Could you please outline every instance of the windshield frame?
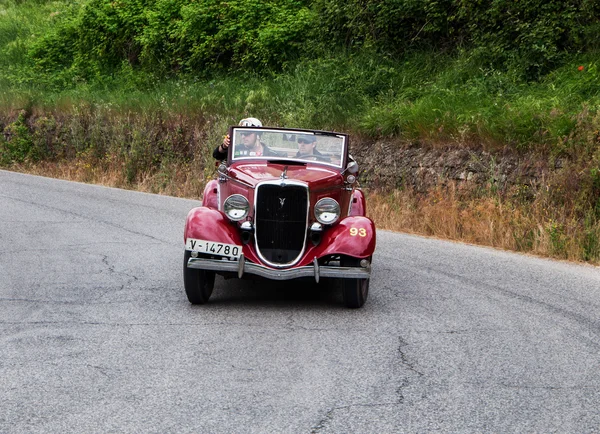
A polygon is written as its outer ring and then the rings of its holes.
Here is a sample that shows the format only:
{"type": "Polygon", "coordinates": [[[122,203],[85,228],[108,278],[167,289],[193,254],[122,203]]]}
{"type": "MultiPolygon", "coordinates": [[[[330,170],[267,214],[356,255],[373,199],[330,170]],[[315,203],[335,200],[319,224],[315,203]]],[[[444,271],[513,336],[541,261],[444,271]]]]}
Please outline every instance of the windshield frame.
{"type": "MultiPolygon", "coordinates": [[[[228,148],[228,165],[235,163],[247,161],[278,161],[305,164],[317,164],[341,170],[345,167],[348,153],[348,134],[327,131],[286,128],[262,127],[251,127],[231,126],[229,129],[229,135],[231,138],[231,144],[228,148]],[[263,135],[273,133],[283,136],[285,134],[289,135],[289,139],[281,139],[284,141],[295,142],[297,151],[297,136],[304,135],[314,137],[319,145],[319,138],[323,138],[321,142],[331,142],[330,147],[335,146],[336,141],[341,141],[341,147],[339,157],[337,153],[331,155],[323,150],[325,156],[330,157],[330,161],[315,159],[321,157],[314,157],[304,158],[286,155],[275,155],[257,156],[253,155],[243,156],[233,156],[239,146],[244,146],[240,143],[236,143],[236,139],[241,136],[241,131],[255,131],[263,135]]],[[[273,151],[277,152],[282,150],[274,146],[273,151]]]]}

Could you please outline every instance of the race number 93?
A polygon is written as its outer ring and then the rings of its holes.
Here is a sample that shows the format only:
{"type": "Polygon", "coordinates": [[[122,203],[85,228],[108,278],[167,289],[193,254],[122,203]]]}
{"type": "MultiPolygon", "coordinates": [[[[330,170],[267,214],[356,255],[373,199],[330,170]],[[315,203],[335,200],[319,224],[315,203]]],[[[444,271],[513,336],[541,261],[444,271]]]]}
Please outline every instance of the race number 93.
{"type": "Polygon", "coordinates": [[[365,228],[357,228],[353,227],[349,229],[349,231],[351,236],[355,236],[366,237],[367,233],[365,228]]]}

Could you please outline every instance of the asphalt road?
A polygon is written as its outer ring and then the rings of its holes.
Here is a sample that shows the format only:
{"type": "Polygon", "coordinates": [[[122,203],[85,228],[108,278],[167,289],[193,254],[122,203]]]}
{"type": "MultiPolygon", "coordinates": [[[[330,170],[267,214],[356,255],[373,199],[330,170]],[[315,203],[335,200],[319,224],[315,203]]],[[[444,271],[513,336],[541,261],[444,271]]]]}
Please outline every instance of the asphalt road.
{"type": "Polygon", "coordinates": [[[337,290],[283,282],[262,284],[217,278],[215,293],[207,306],[190,306],[185,296],[182,280],[183,226],[186,213],[199,202],[68,182],[0,171],[0,433],[70,432],[85,433],[127,432],[132,433],[283,433],[564,432],[581,433],[600,432],[600,269],[389,232],[379,231],[369,300],[362,310],[347,310],[337,290]]]}

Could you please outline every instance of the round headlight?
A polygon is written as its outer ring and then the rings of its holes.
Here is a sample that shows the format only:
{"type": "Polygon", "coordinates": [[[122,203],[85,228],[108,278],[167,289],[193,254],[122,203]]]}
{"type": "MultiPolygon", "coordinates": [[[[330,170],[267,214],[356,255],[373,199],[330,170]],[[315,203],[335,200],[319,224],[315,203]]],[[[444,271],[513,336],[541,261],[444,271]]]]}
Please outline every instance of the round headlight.
{"type": "Polygon", "coordinates": [[[225,200],[223,208],[226,215],[233,221],[238,221],[244,219],[248,215],[250,206],[248,201],[243,195],[235,194],[230,196],[225,200]]]}
{"type": "Polygon", "coordinates": [[[337,201],[331,198],[321,198],[316,204],[314,210],[317,221],[322,224],[332,224],[336,222],[340,216],[340,207],[337,201]]]}

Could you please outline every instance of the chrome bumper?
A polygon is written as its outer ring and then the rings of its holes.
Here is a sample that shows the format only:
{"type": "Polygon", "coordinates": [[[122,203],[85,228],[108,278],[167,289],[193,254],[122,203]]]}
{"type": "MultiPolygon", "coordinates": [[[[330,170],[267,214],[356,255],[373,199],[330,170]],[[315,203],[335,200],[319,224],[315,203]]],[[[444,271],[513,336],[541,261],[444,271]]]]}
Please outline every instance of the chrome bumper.
{"type": "Polygon", "coordinates": [[[190,258],[187,264],[188,268],[215,271],[233,272],[238,274],[239,279],[245,274],[252,274],[274,280],[287,280],[305,277],[314,277],[318,284],[320,277],[350,278],[359,279],[366,279],[370,278],[371,269],[370,266],[366,268],[334,266],[320,266],[315,258],[312,265],[287,269],[274,269],[250,262],[246,262],[243,254],[238,261],[232,261],[201,258],[190,258]]]}

